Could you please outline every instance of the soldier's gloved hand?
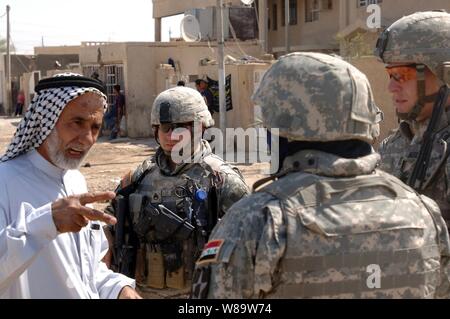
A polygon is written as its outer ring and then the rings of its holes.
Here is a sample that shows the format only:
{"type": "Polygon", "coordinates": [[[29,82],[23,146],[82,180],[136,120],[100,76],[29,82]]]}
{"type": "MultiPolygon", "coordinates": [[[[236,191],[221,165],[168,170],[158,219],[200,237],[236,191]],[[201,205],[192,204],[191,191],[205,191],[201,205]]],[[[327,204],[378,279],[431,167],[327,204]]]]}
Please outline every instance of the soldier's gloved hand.
{"type": "Polygon", "coordinates": [[[139,238],[144,238],[148,232],[149,232],[153,225],[152,224],[153,220],[152,222],[151,214],[149,214],[148,210],[144,210],[144,211],[139,212],[139,217],[135,224],[134,222],[133,224],[133,228],[139,238]]]}

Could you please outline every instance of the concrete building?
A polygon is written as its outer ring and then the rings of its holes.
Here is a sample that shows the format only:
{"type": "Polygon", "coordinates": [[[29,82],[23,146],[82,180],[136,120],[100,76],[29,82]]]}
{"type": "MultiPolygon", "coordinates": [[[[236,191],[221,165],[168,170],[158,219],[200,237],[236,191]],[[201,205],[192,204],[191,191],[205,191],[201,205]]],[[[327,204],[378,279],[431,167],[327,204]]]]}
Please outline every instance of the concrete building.
{"type": "Polygon", "coordinates": [[[33,95],[34,87],[41,77],[47,76],[47,72],[58,68],[67,70],[70,65],[78,65],[79,59],[78,53],[74,53],[74,50],[57,49],[60,47],[51,47],[44,50],[37,50],[39,53],[32,55],[21,55],[11,54],[11,106],[8,111],[2,106],[6,105],[7,92],[4,84],[6,60],[6,54],[0,61],[0,113],[5,114],[11,114],[16,104],[16,96],[20,89],[24,91],[25,95],[25,104],[28,105],[33,95]]]}
{"type": "MultiPolygon", "coordinates": [[[[290,52],[297,51],[312,51],[331,52],[356,55],[364,55],[376,40],[379,31],[401,17],[418,11],[427,10],[445,9],[450,12],[450,0],[410,0],[403,2],[392,0],[289,0],[289,40],[290,52]],[[377,4],[381,7],[381,23],[380,28],[369,27],[367,21],[372,18],[373,11],[368,11],[368,5],[377,4]]],[[[279,56],[286,52],[285,31],[285,6],[286,0],[255,0],[254,5],[258,14],[258,38],[265,51],[279,56]]],[[[187,12],[193,8],[216,7],[216,0],[153,0],[153,15],[155,19],[155,39],[160,39],[161,25],[161,18],[187,12]]],[[[223,0],[225,6],[242,6],[239,0],[223,0]]],[[[224,26],[225,34],[228,35],[228,25],[227,16],[225,16],[224,26]]],[[[215,28],[214,24],[209,24],[211,28],[215,28]]],[[[207,28],[207,24],[203,24],[203,28],[207,28]]]]}
{"type": "MultiPolygon", "coordinates": [[[[179,1],[153,0],[153,16],[155,20],[155,41],[161,41],[161,24],[163,18],[179,14],[192,15],[197,19],[200,29],[200,41],[217,41],[217,23],[216,0],[179,1]]],[[[224,39],[254,40],[258,38],[258,19],[255,8],[251,6],[245,6],[238,0],[224,0],[223,23],[224,39]]]]}
{"type": "MultiPolygon", "coordinates": [[[[306,51],[339,52],[344,55],[350,52],[340,52],[341,48],[346,50],[345,42],[351,42],[354,37],[359,34],[358,42],[362,42],[372,49],[377,37],[377,32],[403,16],[419,11],[426,10],[445,9],[450,12],[450,0],[411,0],[403,2],[392,0],[289,0],[290,13],[289,38],[291,51],[306,51]],[[381,9],[380,15],[381,19],[380,28],[371,28],[366,21],[371,20],[374,11],[367,10],[370,4],[378,4],[381,9]]],[[[258,2],[260,8],[266,8],[260,11],[260,21],[264,21],[261,17],[262,12],[267,12],[267,26],[260,24],[260,28],[266,27],[268,31],[268,51],[278,55],[285,53],[285,17],[285,0],[263,0],[258,2]]]]}
{"type": "MultiPolygon", "coordinates": [[[[175,15],[187,13],[192,13],[192,9],[204,9],[216,6],[216,0],[185,0],[181,1],[177,0],[152,0],[153,4],[153,17],[155,21],[155,41],[160,43],[161,39],[161,26],[163,18],[168,17],[175,15]]],[[[240,0],[223,0],[224,4],[229,5],[240,5],[240,0]]],[[[226,38],[228,33],[228,28],[226,26],[224,29],[225,33],[226,38]]],[[[215,29],[214,23],[209,26],[211,29],[215,29]]],[[[210,30],[206,31],[204,28],[202,33],[206,33],[210,32],[210,30]]],[[[211,23],[206,21],[204,22],[209,24],[211,23]]]]}
{"type": "MultiPolygon", "coordinates": [[[[94,72],[99,73],[100,77],[105,83],[108,89],[108,102],[112,103],[113,99],[112,92],[112,86],[118,82],[126,95],[128,136],[133,137],[145,137],[153,135],[150,123],[150,116],[153,102],[156,96],[165,89],[175,86],[178,80],[184,80],[189,87],[194,87],[195,80],[204,75],[199,70],[202,64],[212,63],[216,58],[216,47],[214,43],[209,44],[205,42],[190,43],[178,42],[152,43],[105,43],[101,44],[83,43],[80,52],[80,62],[84,75],[89,76],[94,72]]],[[[246,41],[239,44],[232,42],[225,43],[225,54],[234,57],[239,57],[244,55],[253,56],[261,56],[261,48],[256,41],[246,41]]],[[[211,75],[216,81],[218,76],[211,75]]]]}

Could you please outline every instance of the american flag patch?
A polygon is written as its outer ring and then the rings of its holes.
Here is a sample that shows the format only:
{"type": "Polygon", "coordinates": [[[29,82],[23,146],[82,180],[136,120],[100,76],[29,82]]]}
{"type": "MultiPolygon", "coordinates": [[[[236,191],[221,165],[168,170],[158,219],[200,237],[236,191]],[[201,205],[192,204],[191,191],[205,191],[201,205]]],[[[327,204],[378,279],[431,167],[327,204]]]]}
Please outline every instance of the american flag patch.
{"type": "Polygon", "coordinates": [[[205,246],[197,262],[198,265],[205,263],[217,262],[218,256],[221,248],[224,242],[224,240],[214,240],[209,242],[205,245],[205,246]]]}

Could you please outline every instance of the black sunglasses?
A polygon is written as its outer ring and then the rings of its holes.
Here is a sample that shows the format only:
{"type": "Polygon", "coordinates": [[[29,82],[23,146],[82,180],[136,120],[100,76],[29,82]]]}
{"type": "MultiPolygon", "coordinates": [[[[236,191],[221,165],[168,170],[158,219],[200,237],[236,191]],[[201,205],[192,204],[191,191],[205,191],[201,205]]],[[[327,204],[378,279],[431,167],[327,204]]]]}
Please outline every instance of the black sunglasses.
{"type": "Polygon", "coordinates": [[[162,123],[161,125],[160,123],[159,129],[164,133],[168,133],[169,131],[173,131],[178,128],[183,128],[187,129],[191,127],[192,127],[192,123],[162,123]]]}

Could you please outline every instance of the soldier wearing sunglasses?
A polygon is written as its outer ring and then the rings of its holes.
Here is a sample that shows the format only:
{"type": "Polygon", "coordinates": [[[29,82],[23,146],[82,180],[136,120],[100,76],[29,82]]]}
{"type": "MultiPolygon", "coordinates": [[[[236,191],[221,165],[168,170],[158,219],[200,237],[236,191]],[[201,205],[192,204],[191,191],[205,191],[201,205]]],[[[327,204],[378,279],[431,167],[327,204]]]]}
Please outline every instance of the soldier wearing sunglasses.
{"type": "Polygon", "coordinates": [[[106,210],[118,217],[118,226],[113,230],[115,238],[113,265],[120,271],[134,277],[141,291],[168,297],[180,297],[190,291],[190,282],[195,263],[208,239],[211,230],[231,205],[249,193],[249,189],[238,169],[226,163],[219,157],[213,154],[209,143],[202,138],[203,132],[215,124],[200,92],[186,87],[179,86],[163,92],[155,99],[151,115],[151,123],[156,141],[160,146],[154,156],[145,161],[135,171],[124,178],[117,190],[118,198],[106,210]],[[121,229],[121,210],[122,206],[126,206],[125,225],[121,229]],[[123,196],[126,200],[124,205],[119,202],[123,196]]]}
{"type": "Polygon", "coordinates": [[[448,227],[450,223],[450,108],[449,88],[450,82],[450,14],[442,11],[431,11],[429,12],[420,12],[401,18],[381,34],[377,44],[376,53],[385,64],[390,79],[388,89],[392,96],[393,103],[400,121],[398,130],[382,142],[379,151],[382,157],[381,168],[399,178],[417,191],[434,199],[438,203],[448,227]]]}

